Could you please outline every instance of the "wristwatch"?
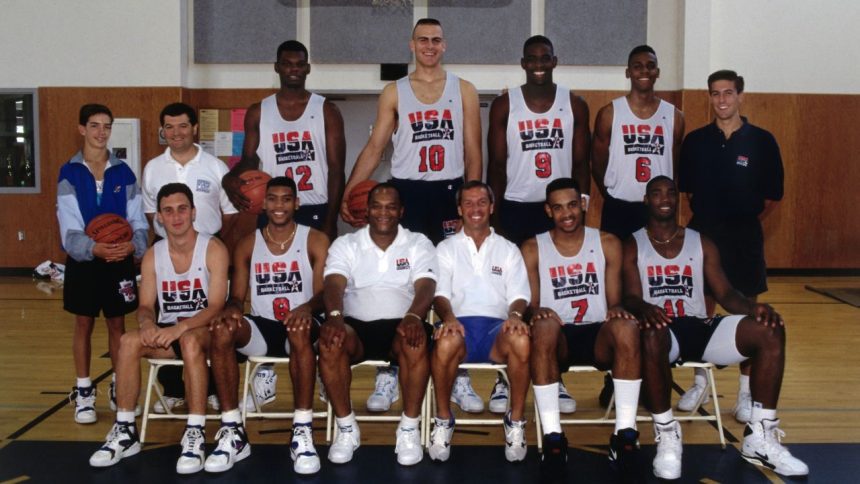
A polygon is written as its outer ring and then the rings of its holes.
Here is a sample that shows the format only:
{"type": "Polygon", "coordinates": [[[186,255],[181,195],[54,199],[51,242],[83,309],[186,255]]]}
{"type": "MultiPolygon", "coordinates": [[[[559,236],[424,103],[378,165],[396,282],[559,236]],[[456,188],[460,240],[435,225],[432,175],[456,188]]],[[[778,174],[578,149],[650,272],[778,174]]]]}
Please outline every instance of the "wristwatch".
{"type": "Polygon", "coordinates": [[[342,316],[342,312],[339,310],[333,310],[328,313],[328,315],[329,317],[334,318],[342,316]]]}

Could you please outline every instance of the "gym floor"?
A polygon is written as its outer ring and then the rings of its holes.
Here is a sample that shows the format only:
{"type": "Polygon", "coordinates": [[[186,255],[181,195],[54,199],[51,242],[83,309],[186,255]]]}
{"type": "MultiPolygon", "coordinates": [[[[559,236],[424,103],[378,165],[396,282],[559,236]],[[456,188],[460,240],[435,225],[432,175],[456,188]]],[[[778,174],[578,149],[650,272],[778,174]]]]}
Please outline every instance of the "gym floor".
{"type": "MultiPolygon", "coordinates": [[[[531,395],[527,404],[529,455],[524,464],[511,465],[503,459],[501,427],[456,427],[450,462],[435,465],[428,458],[413,468],[397,466],[393,452],[394,423],[361,423],[362,445],[351,464],[336,466],[325,461],[325,420],[315,419],[315,440],[324,463],[319,475],[299,479],[292,471],[287,445],[291,422],[284,420],[252,420],[246,425],[254,453],[225,475],[177,476],[174,467],[184,422],[164,420],[150,422],[143,452],[111,468],[92,470],[86,460],[101,444],[113,421],[106,396],[110,375],[105,326],[98,321],[93,337],[92,376],[103,392],[98,399],[99,422],[92,425],[75,425],[67,396],[74,379],[71,352],[72,318],[62,310],[62,289],[21,277],[0,277],[0,317],[5,329],[0,344],[0,404],[0,482],[115,482],[120,480],[145,481],[265,482],[297,479],[303,482],[383,482],[392,480],[418,482],[535,482],[539,473],[531,395]]],[[[770,291],[762,297],[784,316],[788,330],[787,360],[779,411],[787,447],[810,466],[809,482],[856,482],[860,469],[860,371],[860,309],[805,289],[806,284],[821,287],[860,287],[860,277],[779,277],[769,278],[770,291]]],[[[721,451],[715,425],[709,422],[683,422],[685,459],[682,482],[794,482],[744,462],[738,451],[744,428],[730,415],[737,388],[737,370],[729,367],[717,372],[717,386],[728,448],[721,451]]],[[[579,482],[605,482],[613,480],[606,461],[609,425],[564,426],[570,445],[569,479],[579,482]]],[[[565,374],[565,383],[578,402],[576,418],[598,418],[603,412],[596,400],[604,379],[600,373],[565,374]]],[[[357,413],[364,413],[364,401],[374,385],[372,368],[357,369],[352,394],[357,413]]],[[[641,476],[654,482],[649,465],[655,451],[650,423],[640,422],[641,476]]],[[[278,398],[264,409],[286,411],[292,407],[288,370],[279,366],[278,398]]],[[[492,373],[472,371],[474,389],[487,400],[494,378],[492,373]]],[[[676,369],[676,392],[690,385],[693,371],[676,369]]],[[[219,424],[212,420],[207,426],[208,452],[219,424]]],[[[713,414],[713,405],[707,403],[701,411],[713,414]]],[[[132,315],[127,321],[128,329],[137,326],[132,315]]],[[[399,415],[399,402],[393,406],[390,415],[399,415]]],[[[325,410],[325,405],[317,400],[317,410],[325,410]]]]}

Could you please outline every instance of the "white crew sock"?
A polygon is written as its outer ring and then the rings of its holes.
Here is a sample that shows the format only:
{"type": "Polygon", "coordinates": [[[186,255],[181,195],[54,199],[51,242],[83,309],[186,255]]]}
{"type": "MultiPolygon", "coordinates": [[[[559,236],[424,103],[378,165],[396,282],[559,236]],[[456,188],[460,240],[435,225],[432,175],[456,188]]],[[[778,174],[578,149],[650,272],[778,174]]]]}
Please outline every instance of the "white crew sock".
{"type": "Polygon", "coordinates": [[[124,423],[129,424],[127,423],[135,424],[135,414],[134,410],[129,411],[119,410],[116,414],[116,421],[119,423],[124,423]]]}
{"type": "Polygon", "coordinates": [[[419,429],[419,417],[408,417],[404,412],[401,416],[400,424],[400,428],[405,429],[419,429]]]}
{"type": "Polygon", "coordinates": [[[674,420],[674,416],[671,408],[665,412],[658,414],[652,414],[654,422],[663,425],[667,424],[674,420]]]}
{"type": "Polygon", "coordinates": [[[639,393],[642,380],[626,380],[613,378],[613,382],[615,390],[615,401],[616,413],[615,432],[622,429],[631,428],[636,429],[636,416],[638,407],[639,393]]]}
{"type": "Polygon", "coordinates": [[[751,415],[750,422],[760,422],[763,420],[776,420],[776,409],[767,409],[763,408],[762,404],[758,402],[753,402],[751,415]]]}
{"type": "Polygon", "coordinates": [[[313,417],[313,410],[309,409],[296,409],[294,413],[294,417],[293,422],[294,425],[301,424],[311,424],[313,417]]]}
{"type": "Polygon", "coordinates": [[[749,375],[739,374],[739,386],[738,393],[751,393],[750,386],[750,379],[749,375]]]}
{"type": "Polygon", "coordinates": [[[558,397],[559,384],[556,382],[545,385],[534,385],[533,387],[538,410],[540,417],[543,434],[546,435],[550,433],[561,433],[558,397]]]}
{"type": "Polygon", "coordinates": [[[205,415],[193,414],[188,414],[187,426],[194,426],[205,427],[206,419],[205,415]]]}
{"type": "Polygon", "coordinates": [[[336,422],[339,427],[343,427],[355,425],[356,421],[354,412],[349,412],[351,413],[344,417],[336,417],[336,422]]]}
{"type": "Polygon", "coordinates": [[[706,370],[702,368],[694,368],[694,385],[695,385],[701,388],[705,388],[707,381],[706,370]]]}
{"type": "Polygon", "coordinates": [[[87,388],[92,386],[93,385],[90,377],[86,377],[82,378],[76,378],[76,386],[79,388],[87,388]]]}
{"type": "Polygon", "coordinates": [[[221,416],[221,420],[223,424],[231,423],[236,424],[241,423],[241,413],[238,408],[223,412],[221,416]]]}

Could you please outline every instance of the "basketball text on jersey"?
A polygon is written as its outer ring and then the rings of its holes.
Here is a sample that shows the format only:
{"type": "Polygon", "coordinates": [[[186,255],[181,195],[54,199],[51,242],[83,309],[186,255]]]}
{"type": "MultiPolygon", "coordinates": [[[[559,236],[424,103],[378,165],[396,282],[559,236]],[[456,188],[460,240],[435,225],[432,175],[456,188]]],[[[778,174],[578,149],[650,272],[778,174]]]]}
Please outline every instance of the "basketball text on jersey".
{"type": "Polygon", "coordinates": [[[256,285],[256,295],[259,296],[277,294],[283,294],[298,293],[302,292],[303,286],[303,281],[298,261],[295,260],[288,263],[283,261],[270,262],[258,262],[254,264],[254,274],[256,285]]]}
{"type": "Polygon", "coordinates": [[[679,265],[670,264],[668,265],[651,265],[647,266],[648,287],[650,297],[654,298],[668,296],[693,297],[693,271],[690,265],[679,266],[679,265]]]}
{"type": "Polygon", "coordinates": [[[430,140],[454,140],[454,128],[451,111],[448,109],[443,110],[440,115],[438,110],[430,109],[432,110],[419,111],[408,113],[409,122],[412,129],[412,142],[415,143],[430,140]]]}
{"type": "Polygon", "coordinates": [[[582,264],[578,263],[570,264],[566,266],[557,266],[548,268],[549,276],[553,289],[553,295],[556,300],[587,295],[600,295],[600,287],[597,270],[593,262],[587,263],[584,272],[582,264]]]}
{"type": "Polygon", "coordinates": [[[315,161],[315,150],[310,131],[291,131],[287,132],[276,132],[272,133],[272,142],[276,157],[277,164],[311,161],[315,161]]]}
{"type": "Polygon", "coordinates": [[[547,118],[539,118],[534,120],[530,119],[522,120],[517,123],[518,130],[521,141],[521,147],[522,151],[526,151],[552,149],[564,149],[564,133],[562,120],[558,117],[551,120],[547,118]]]}
{"type": "Polygon", "coordinates": [[[654,129],[653,134],[651,125],[643,124],[636,125],[632,124],[622,124],[622,138],[624,145],[624,154],[653,154],[664,155],[665,144],[663,127],[658,125],[654,129]]]}
{"type": "Polygon", "coordinates": [[[208,300],[201,278],[195,278],[192,280],[184,280],[174,281],[163,280],[161,289],[162,311],[165,313],[176,313],[188,311],[198,311],[208,307],[208,300]]]}

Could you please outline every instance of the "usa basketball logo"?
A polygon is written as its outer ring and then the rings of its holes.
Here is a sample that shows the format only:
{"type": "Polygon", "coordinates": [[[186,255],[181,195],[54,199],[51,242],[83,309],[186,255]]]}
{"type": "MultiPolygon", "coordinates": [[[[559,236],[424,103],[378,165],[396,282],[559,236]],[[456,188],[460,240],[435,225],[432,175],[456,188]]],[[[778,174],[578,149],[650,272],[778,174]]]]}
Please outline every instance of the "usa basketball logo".
{"type": "Polygon", "coordinates": [[[202,310],[208,306],[208,299],[201,280],[197,277],[192,280],[166,281],[162,281],[161,293],[162,309],[163,313],[177,313],[202,310]]]}
{"type": "Polygon", "coordinates": [[[259,262],[254,264],[254,278],[257,296],[299,293],[303,291],[303,282],[301,273],[298,262],[294,260],[290,262],[278,261],[272,263],[266,262],[259,262]]]}
{"type": "Polygon", "coordinates": [[[521,149],[524,151],[554,149],[563,149],[564,145],[564,131],[562,126],[562,120],[558,118],[552,120],[545,118],[540,118],[533,120],[527,120],[519,121],[517,125],[519,134],[521,141],[521,149]]]}
{"type": "Polygon", "coordinates": [[[451,111],[448,108],[440,112],[437,110],[430,110],[408,113],[408,118],[412,131],[412,142],[414,143],[431,140],[454,140],[454,128],[451,111]]]}
{"type": "Polygon", "coordinates": [[[748,167],[748,158],[747,156],[739,155],[736,161],[736,165],[744,167],[748,167]]]}
{"type": "Polygon", "coordinates": [[[500,266],[496,266],[494,264],[491,268],[491,272],[493,275],[502,276],[503,274],[503,270],[500,266]]]}
{"type": "Polygon", "coordinates": [[[408,260],[408,258],[399,258],[397,259],[396,260],[396,270],[409,270],[411,266],[408,260]]]}
{"type": "Polygon", "coordinates": [[[656,298],[670,296],[691,298],[693,295],[693,271],[690,265],[682,266],[671,264],[666,266],[659,265],[647,267],[647,277],[649,294],[651,298],[656,298]]]}
{"type": "Polygon", "coordinates": [[[566,266],[559,266],[549,267],[549,275],[551,284],[553,288],[553,298],[557,300],[574,297],[579,297],[585,295],[600,295],[600,286],[595,263],[589,262],[584,266],[579,263],[570,264],[566,266]]]}
{"type": "Polygon", "coordinates": [[[315,161],[315,149],[313,140],[310,131],[292,131],[288,132],[277,132],[272,134],[272,143],[276,156],[276,163],[279,164],[311,161],[315,161]]]}
{"type": "Polygon", "coordinates": [[[626,124],[621,126],[625,154],[651,154],[664,155],[665,141],[663,126],[654,126],[652,132],[652,126],[645,124],[636,125],[626,124]]]}

